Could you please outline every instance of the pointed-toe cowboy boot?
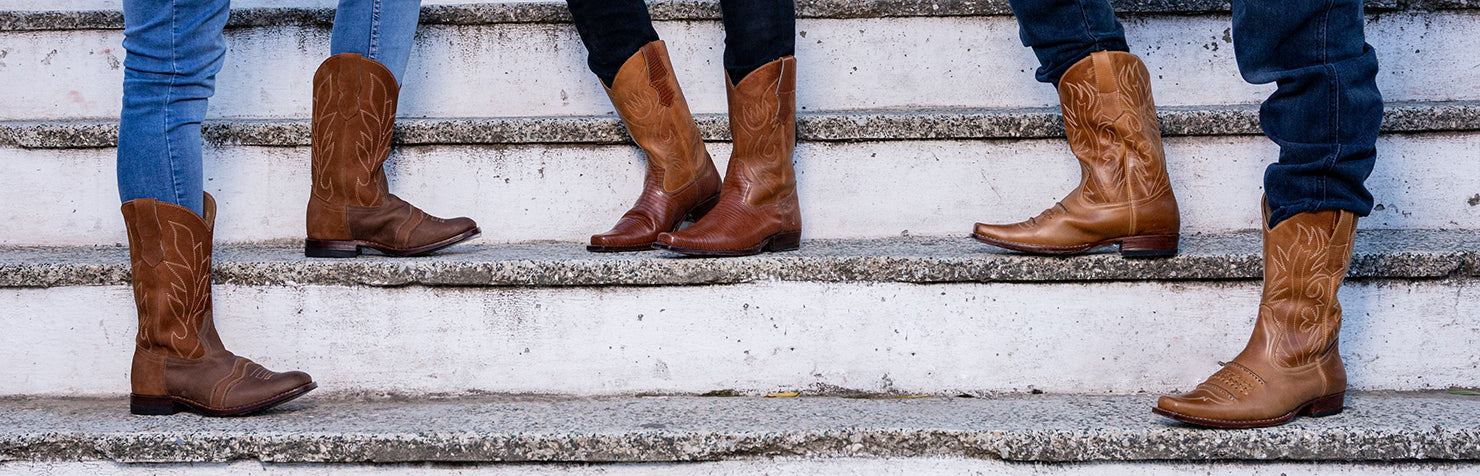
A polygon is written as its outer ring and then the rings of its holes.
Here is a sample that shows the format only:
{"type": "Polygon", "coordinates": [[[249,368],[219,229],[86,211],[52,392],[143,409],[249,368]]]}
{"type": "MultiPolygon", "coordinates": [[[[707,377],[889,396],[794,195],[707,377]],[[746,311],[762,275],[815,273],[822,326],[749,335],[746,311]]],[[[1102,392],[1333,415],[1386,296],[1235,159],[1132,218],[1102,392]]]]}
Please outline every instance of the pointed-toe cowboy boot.
{"type": "Polygon", "coordinates": [[[976,224],[972,237],[991,245],[1024,252],[1043,254],[1073,254],[1118,243],[1122,255],[1129,258],[1174,256],[1177,252],[1180,224],[1178,208],[1165,166],[1165,158],[1147,70],[1141,60],[1130,53],[1103,51],[1078,62],[1063,74],[1058,88],[1067,135],[1072,151],[1081,164],[1082,179],[1078,187],[1053,207],[1025,222],[1001,225],[976,224]]]}
{"type": "Polygon", "coordinates": [[[317,387],[309,375],[302,372],[275,373],[243,357],[237,356],[224,349],[213,323],[210,271],[215,204],[211,195],[204,196],[204,218],[181,206],[150,199],[135,199],[121,206],[128,234],[133,286],[139,322],[131,374],[131,413],[147,415],[166,415],[186,410],[208,416],[239,416],[263,410],[298,397],[317,387]]]}
{"type": "Polygon", "coordinates": [[[659,233],[676,231],[684,221],[697,221],[719,201],[720,177],[707,151],[672,68],[663,41],[655,41],[644,46],[624,63],[607,92],[631,136],[647,156],[647,169],[642,192],[634,206],[624,214],[610,231],[592,236],[587,250],[595,252],[650,251],[659,233]]]}
{"type": "Polygon", "coordinates": [[[390,193],[383,165],[389,156],[399,91],[399,86],[392,73],[379,63],[351,52],[329,57],[318,69],[313,80],[314,99],[312,121],[312,189],[307,208],[307,237],[305,251],[308,257],[355,257],[364,249],[372,249],[391,256],[411,256],[429,253],[477,236],[480,231],[475,222],[467,218],[444,219],[432,216],[390,193]]]}
{"type": "Polygon", "coordinates": [[[689,255],[706,256],[741,256],[767,251],[784,251],[799,248],[802,226],[792,161],[796,138],[795,83],[796,59],[789,55],[767,64],[749,74],[737,85],[728,81],[729,119],[733,141],[733,152],[728,166],[718,204],[693,226],[677,232],[660,234],[655,247],[689,255]]]}
{"type": "Polygon", "coordinates": [[[1338,336],[1343,313],[1336,294],[1348,271],[1357,217],[1350,211],[1325,210],[1298,214],[1263,232],[1265,272],[1263,295],[1255,327],[1248,344],[1238,356],[1188,394],[1160,397],[1154,413],[1189,423],[1219,428],[1248,428],[1272,426],[1288,422],[1297,415],[1324,416],[1339,413],[1343,408],[1346,375],[1338,350],[1338,336]]]}

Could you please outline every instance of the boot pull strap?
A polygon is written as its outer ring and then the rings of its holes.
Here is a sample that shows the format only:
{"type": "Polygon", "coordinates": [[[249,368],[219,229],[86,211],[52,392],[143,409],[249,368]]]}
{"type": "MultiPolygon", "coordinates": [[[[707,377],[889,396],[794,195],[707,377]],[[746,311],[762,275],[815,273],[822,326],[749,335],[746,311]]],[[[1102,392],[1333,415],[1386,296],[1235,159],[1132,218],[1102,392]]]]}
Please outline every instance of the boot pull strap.
{"type": "Polygon", "coordinates": [[[157,207],[158,201],[154,199],[137,199],[125,204],[122,210],[130,237],[130,251],[151,267],[157,267],[162,260],[162,227],[158,219],[157,207]]]}
{"type": "Polygon", "coordinates": [[[1116,82],[1109,51],[1098,51],[1091,54],[1091,60],[1095,69],[1097,87],[1099,92],[1103,94],[1107,94],[1117,92],[1119,88],[1116,82]]]}
{"type": "Polygon", "coordinates": [[[676,97],[676,92],[668,80],[669,72],[663,60],[664,56],[659,49],[659,42],[654,41],[644,45],[641,49],[648,75],[649,86],[657,92],[660,105],[664,107],[671,107],[676,97]]]}

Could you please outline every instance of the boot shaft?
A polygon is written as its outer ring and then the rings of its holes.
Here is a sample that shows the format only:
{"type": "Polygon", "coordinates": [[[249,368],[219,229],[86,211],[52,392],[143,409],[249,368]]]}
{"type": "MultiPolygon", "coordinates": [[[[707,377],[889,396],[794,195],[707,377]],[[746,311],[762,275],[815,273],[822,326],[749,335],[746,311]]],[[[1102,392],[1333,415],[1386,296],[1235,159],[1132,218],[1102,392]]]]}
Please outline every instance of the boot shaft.
{"type": "Polygon", "coordinates": [[[1272,365],[1295,367],[1314,363],[1335,351],[1342,319],[1342,310],[1337,293],[1349,269],[1357,219],[1353,212],[1341,210],[1324,210],[1298,214],[1273,227],[1264,226],[1264,256],[1265,276],[1259,316],[1249,348],[1267,349],[1272,365]]]}
{"type": "Polygon", "coordinates": [[[1170,181],[1165,168],[1165,157],[1151,89],[1149,73],[1141,59],[1129,53],[1101,50],[1075,64],[1062,76],[1058,87],[1066,132],[1071,148],[1083,167],[1082,199],[1093,204],[1140,201],[1171,194],[1170,181]]]}
{"type": "Polygon", "coordinates": [[[769,63],[750,73],[738,85],[727,77],[729,120],[733,143],[733,150],[725,180],[728,190],[731,183],[743,185],[745,201],[751,205],[761,205],[783,200],[795,201],[796,182],[792,163],[796,140],[796,110],[795,105],[796,59],[790,55],[769,63]]]}
{"type": "Polygon", "coordinates": [[[221,346],[210,317],[212,312],[211,289],[212,239],[215,208],[214,198],[207,193],[204,198],[204,218],[183,207],[151,199],[136,199],[123,204],[121,208],[128,234],[133,286],[139,321],[137,343],[140,348],[162,356],[190,359],[199,358],[221,346]]]}
{"type": "Polygon", "coordinates": [[[400,86],[391,72],[378,62],[353,53],[343,53],[331,57],[322,63],[313,77],[312,152],[312,197],[334,207],[379,205],[389,190],[382,166],[390,152],[400,86]]]}
{"type": "Polygon", "coordinates": [[[645,45],[624,63],[607,92],[614,106],[634,140],[645,152],[648,158],[649,180],[660,180],[664,191],[673,192],[692,182],[709,160],[703,141],[672,67],[664,41],[655,41],[645,45]]]}

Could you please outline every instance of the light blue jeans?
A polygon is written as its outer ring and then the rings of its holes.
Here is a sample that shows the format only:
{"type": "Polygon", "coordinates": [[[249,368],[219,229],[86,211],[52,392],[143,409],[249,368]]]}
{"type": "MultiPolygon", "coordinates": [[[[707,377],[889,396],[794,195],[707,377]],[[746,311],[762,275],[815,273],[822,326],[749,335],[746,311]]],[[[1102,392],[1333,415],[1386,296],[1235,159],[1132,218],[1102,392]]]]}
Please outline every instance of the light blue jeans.
{"type": "MultiPolygon", "coordinates": [[[[125,32],[124,90],[118,145],[117,172],[119,193],[123,202],[146,197],[177,204],[201,214],[203,194],[201,124],[227,49],[223,32],[229,13],[229,0],[124,0],[125,32]]],[[[400,81],[408,61],[419,14],[420,0],[339,0],[331,38],[331,54],[356,53],[384,64],[400,81]]]]}

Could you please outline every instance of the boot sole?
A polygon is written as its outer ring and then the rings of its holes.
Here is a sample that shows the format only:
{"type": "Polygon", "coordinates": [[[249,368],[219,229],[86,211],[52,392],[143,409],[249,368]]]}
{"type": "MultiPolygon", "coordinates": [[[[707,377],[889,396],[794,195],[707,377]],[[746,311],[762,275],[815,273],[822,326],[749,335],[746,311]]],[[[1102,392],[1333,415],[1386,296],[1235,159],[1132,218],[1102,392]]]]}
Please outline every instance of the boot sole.
{"type": "Polygon", "coordinates": [[[1261,428],[1281,425],[1289,422],[1297,416],[1308,416],[1314,418],[1324,417],[1341,413],[1344,408],[1344,392],[1312,399],[1297,407],[1296,409],[1274,418],[1255,420],[1220,420],[1197,417],[1174,412],[1157,407],[1152,408],[1153,413],[1179,421],[1196,425],[1215,428],[1236,429],[1261,428]]]}
{"type": "Polygon", "coordinates": [[[1121,256],[1129,259],[1174,257],[1178,252],[1179,234],[1161,235],[1145,235],[1115,238],[1082,245],[1059,247],[1035,245],[1005,241],[974,233],[971,237],[984,243],[1006,249],[1028,253],[1047,255],[1070,255],[1079,254],[1097,248],[1114,245],[1118,245],[1121,256]]]}
{"type": "Polygon", "coordinates": [[[781,252],[799,249],[801,231],[775,233],[754,246],[742,249],[721,249],[717,250],[677,247],[660,243],[654,243],[651,248],[670,251],[691,256],[714,257],[732,257],[754,255],[764,251],[769,252],[781,252]]]}
{"type": "Polygon", "coordinates": [[[307,239],[305,243],[305,253],[306,257],[323,258],[353,258],[363,253],[363,249],[371,249],[387,256],[400,257],[408,257],[425,255],[476,237],[481,234],[481,229],[476,227],[473,229],[434,243],[418,247],[403,249],[395,248],[372,242],[357,240],[325,240],[307,239]]]}
{"type": "MultiPolygon", "coordinates": [[[[719,199],[719,194],[715,194],[709,198],[700,202],[694,206],[685,214],[685,218],[676,223],[668,232],[677,232],[684,222],[696,222],[714,208],[719,199]]],[[[588,245],[586,251],[600,253],[648,251],[654,249],[655,241],[637,245],[616,246],[588,245]]]]}
{"type": "Polygon", "coordinates": [[[130,413],[137,415],[171,415],[181,412],[188,412],[210,417],[225,417],[246,416],[260,412],[297,398],[317,388],[316,382],[310,382],[279,394],[263,401],[244,406],[225,409],[215,409],[183,398],[172,396],[146,396],[130,394],[130,413]]]}

